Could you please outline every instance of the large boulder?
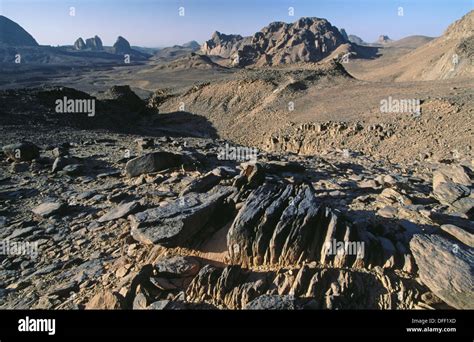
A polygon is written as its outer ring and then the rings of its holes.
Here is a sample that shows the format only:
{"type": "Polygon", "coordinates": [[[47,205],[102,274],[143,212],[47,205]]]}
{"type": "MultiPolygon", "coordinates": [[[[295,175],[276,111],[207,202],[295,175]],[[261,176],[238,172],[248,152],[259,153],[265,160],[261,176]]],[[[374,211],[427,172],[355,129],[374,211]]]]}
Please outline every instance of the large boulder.
{"type": "Polygon", "coordinates": [[[298,308],[298,306],[295,300],[294,296],[286,295],[282,296],[278,295],[269,295],[265,294],[256,298],[247,304],[244,309],[251,310],[294,310],[298,308]]]}
{"type": "Polygon", "coordinates": [[[455,211],[464,214],[471,219],[474,217],[474,208],[473,173],[471,169],[461,165],[449,165],[436,170],[433,174],[433,195],[440,203],[448,206],[455,211]]]}
{"type": "Polygon", "coordinates": [[[472,185],[472,171],[466,167],[461,165],[447,165],[433,172],[433,188],[437,188],[441,183],[452,182],[458,184],[465,185],[463,186],[468,186],[472,185]]]}
{"type": "Polygon", "coordinates": [[[131,234],[134,239],[145,244],[158,244],[166,246],[181,246],[185,245],[195,236],[206,227],[216,222],[213,218],[220,213],[224,199],[230,195],[234,189],[231,187],[224,187],[216,186],[213,190],[207,193],[191,193],[185,196],[179,198],[165,206],[149,209],[130,216],[131,228],[131,234]]]}
{"type": "Polygon", "coordinates": [[[90,299],[90,301],[86,304],[85,309],[88,310],[111,310],[122,309],[124,306],[124,298],[118,293],[107,290],[103,290],[90,299]]]}
{"type": "Polygon", "coordinates": [[[180,195],[182,196],[192,192],[205,192],[211,189],[219,183],[221,179],[221,177],[211,172],[210,172],[205,175],[192,181],[181,191],[180,195]]]}
{"type": "Polygon", "coordinates": [[[474,309],[473,275],[474,269],[474,252],[472,248],[469,248],[459,243],[454,243],[445,238],[438,235],[425,235],[415,234],[409,244],[419,270],[419,275],[422,282],[437,296],[451,306],[460,309],[474,309]]]}
{"type": "Polygon", "coordinates": [[[134,177],[143,174],[151,173],[160,171],[169,168],[178,167],[184,163],[184,157],[180,154],[176,154],[171,152],[163,151],[158,151],[141,156],[128,161],[125,167],[126,173],[129,177],[134,177]]]}
{"type": "Polygon", "coordinates": [[[21,142],[4,146],[2,149],[6,156],[15,161],[30,161],[34,159],[39,157],[39,148],[35,144],[25,141],[21,142]]]}
{"type": "Polygon", "coordinates": [[[37,206],[32,210],[34,214],[35,214],[42,217],[49,217],[55,215],[60,214],[64,212],[66,208],[65,204],[61,202],[45,202],[37,206]]]}
{"type": "Polygon", "coordinates": [[[141,112],[145,107],[145,102],[127,85],[116,85],[109,88],[109,89],[99,96],[100,99],[114,105],[115,107],[119,107],[123,110],[128,110],[134,112],[141,112]]]}
{"type": "Polygon", "coordinates": [[[98,219],[98,222],[106,222],[119,219],[120,218],[122,218],[139,210],[140,206],[139,202],[135,201],[131,201],[131,202],[124,203],[110,210],[105,214],[98,219]]]}
{"type": "Polygon", "coordinates": [[[275,184],[266,183],[252,192],[237,215],[227,235],[227,241],[230,259],[235,263],[246,265],[279,264],[293,264],[303,260],[320,261],[324,264],[332,264],[340,266],[351,263],[354,258],[338,257],[327,248],[335,240],[345,236],[350,237],[351,227],[334,212],[322,205],[316,198],[314,190],[311,185],[275,184]]]}
{"type": "Polygon", "coordinates": [[[200,268],[200,264],[195,258],[187,256],[173,256],[159,259],[154,266],[158,276],[174,278],[194,276],[198,273],[200,268]]]}
{"type": "Polygon", "coordinates": [[[218,55],[222,57],[227,58],[231,57],[234,52],[239,48],[243,41],[243,37],[239,35],[229,35],[225,34],[215,31],[212,35],[210,40],[207,41],[202,45],[201,50],[204,53],[210,55],[218,55]]]}

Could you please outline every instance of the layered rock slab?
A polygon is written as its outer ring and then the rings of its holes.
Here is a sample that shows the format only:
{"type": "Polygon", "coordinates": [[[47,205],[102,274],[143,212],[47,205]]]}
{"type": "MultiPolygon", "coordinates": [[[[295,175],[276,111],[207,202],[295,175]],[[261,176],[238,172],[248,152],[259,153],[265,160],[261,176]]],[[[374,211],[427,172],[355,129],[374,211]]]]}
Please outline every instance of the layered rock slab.
{"type": "Polygon", "coordinates": [[[307,184],[298,185],[290,184],[273,184],[267,183],[254,190],[248,197],[242,208],[236,217],[227,235],[227,241],[230,258],[233,263],[248,266],[267,264],[292,264],[304,261],[320,261],[324,264],[332,263],[339,266],[348,265],[353,262],[354,257],[336,255],[330,251],[331,243],[335,240],[349,242],[354,236],[352,226],[335,212],[318,202],[312,186],[307,184]]]}
{"type": "Polygon", "coordinates": [[[419,275],[422,282],[436,295],[448,304],[458,309],[474,309],[473,277],[474,271],[474,252],[472,248],[468,248],[460,244],[452,243],[447,239],[439,235],[422,235],[416,234],[410,242],[410,247],[419,270],[419,275]]]}
{"type": "Polygon", "coordinates": [[[162,207],[152,208],[130,216],[131,228],[131,235],[136,240],[146,244],[158,244],[166,246],[183,246],[188,242],[209,224],[210,225],[216,221],[212,220],[222,207],[225,198],[232,194],[235,189],[231,187],[217,186],[210,192],[206,193],[191,193],[176,200],[162,207]]]}

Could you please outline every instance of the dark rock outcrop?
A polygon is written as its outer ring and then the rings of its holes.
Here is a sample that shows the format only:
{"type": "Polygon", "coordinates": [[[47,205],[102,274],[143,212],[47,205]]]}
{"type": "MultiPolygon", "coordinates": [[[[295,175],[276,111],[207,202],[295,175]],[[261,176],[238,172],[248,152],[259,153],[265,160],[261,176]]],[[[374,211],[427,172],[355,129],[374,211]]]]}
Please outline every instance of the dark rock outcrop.
{"type": "Polygon", "coordinates": [[[277,295],[265,295],[260,296],[253,300],[245,306],[245,309],[250,310],[294,310],[298,308],[295,298],[292,296],[287,295],[283,296],[277,295]]]}
{"type": "Polygon", "coordinates": [[[436,170],[433,174],[433,196],[442,204],[449,206],[454,211],[464,214],[470,219],[474,218],[474,198],[472,195],[474,191],[473,181],[474,177],[473,173],[466,167],[458,165],[459,166],[446,166],[436,170]]]}
{"type": "Polygon", "coordinates": [[[74,49],[77,50],[84,50],[88,47],[86,47],[86,43],[84,41],[80,36],[75,42],[74,45],[74,49]]]}
{"type": "Polygon", "coordinates": [[[200,263],[196,259],[192,257],[174,256],[175,257],[163,258],[158,260],[154,265],[157,275],[170,278],[194,276],[197,274],[200,268],[200,263]]]}
{"type": "Polygon", "coordinates": [[[304,17],[291,24],[280,22],[273,22],[249,38],[236,35],[227,35],[217,32],[213,34],[212,38],[202,45],[201,49],[205,54],[216,55],[227,58],[231,58],[235,61],[234,65],[243,66],[253,65],[257,66],[282,64],[300,62],[316,62],[327,56],[339,46],[347,42],[347,40],[336,27],[332,26],[326,19],[304,17]]]}
{"type": "Polygon", "coordinates": [[[228,233],[227,241],[230,257],[233,262],[244,265],[279,264],[292,264],[307,260],[318,260],[324,264],[349,265],[354,262],[354,258],[348,258],[331,255],[326,247],[331,245],[333,239],[343,240],[349,242],[354,235],[352,227],[335,213],[317,201],[313,189],[310,185],[302,185],[264,184],[251,193],[235,219],[228,233]]]}
{"type": "Polygon", "coordinates": [[[129,85],[116,85],[109,88],[109,89],[99,96],[101,100],[109,102],[113,102],[113,104],[122,108],[128,110],[135,112],[141,112],[145,110],[146,104],[137,94],[133,92],[129,85]]]}
{"type": "Polygon", "coordinates": [[[96,34],[96,36],[86,39],[86,48],[90,49],[94,51],[99,51],[103,50],[103,45],[101,39],[96,34]]]}
{"type": "Polygon", "coordinates": [[[166,246],[184,246],[195,236],[199,233],[208,225],[210,226],[216,223],[215,215],[220,213],[225,198],[229,196],[234,190],[232,187],[218,187],[207,193],[192,193],[183,197],[179,198],[165,206],[149,209],[130,216],[131,228],[131,235],[136,240],[146,244],[158,244],[166,246]]]}
{"type": "Polygon", "coordinates": [[[472,309],[474,306],[473,280],[474,266],[474,253],[472,248],[465,247],[461,244],[453,243],[446,239],[438,235],[415,235],[410,242],[410,247],[419,270],[419,275],[422,282],[436,295],[450,305],[459,309],[472,309]]]}
{"type": "Polygon", "coordinates": [[[366,42],[361,38],[355,35],[348,35],[348,40],[352,43],[359,45],[366,45],[366,42]]]}
{"type": "Polygon", "coordinates": [[[220,308],[237,309],[270,309],[274,310],[283,309],[378,309],[413,308],[420,298],[421,290],[416,284],[405,280],[399,280],[391,276],[380,273],[371,273],[351,270],[333,269],[320,269],[313,265],[279,272],[253,272],[243,269],[239,265],[228,266],[223,269],[209,265],[205,265],[194,278],[186,290],[186,299],[191,302],[205,302],[210,303],[220,308]]]}
{"type": "Polygon", "coordinates": [[[194,51],[196,51],[200,49],[200,44],[197,42],[193,40],[193,41],[188,42],[182,45],[182,47],[192,49],[194,51]]]}
{"type": "Polygon", "coordinates": [[[13,46],[38,46],[38,44],[34,38],[25,30],[19,25],[13,21],[4,16],[0,16],[0,45],[3,44],[13,46]]]}
{"type": "Polygon", "coordinates": [[[124,54],[132,52],[131,46],[127,40],[121,36],[119,36],[113,46],[113,49],[114,53],[119,54],[124,54]]]}
{"type": "Polygon", "coordinates": [[[3,151],[7,157],[15,161],[30,161],[34,159],[39,157],[39,148],[35,144],[25,141],[21,141],[23,142],[7,145],[2,147],[3,151]]]}
{"type": "Polygon", "coordinates": [[[207,41],[202,45],[201,49],[205,54],[212,55],[217,55],[222,57],[227,58],[231,57],[234,52],[242,45],[244,39],[241,35],[226,34],[215,31],[212,35],[211,39],[207,41]]]}
{"type": "Polygon", "coordinates": [[[344,28],[342,28],[339,30],[344,39],[347,41],[349,40],[349,38],[347,34],[347,33],[344,28]]]}
{"type": "Polygon", "coordinates": [[[155,172],[170,168],[177,167],[183,164],[184,159],[182,155],[164,151],[158,151],[141,156],[128,161],[125,167],[126,172],[129,177],[134,177],[143,174],[155,172]]]}

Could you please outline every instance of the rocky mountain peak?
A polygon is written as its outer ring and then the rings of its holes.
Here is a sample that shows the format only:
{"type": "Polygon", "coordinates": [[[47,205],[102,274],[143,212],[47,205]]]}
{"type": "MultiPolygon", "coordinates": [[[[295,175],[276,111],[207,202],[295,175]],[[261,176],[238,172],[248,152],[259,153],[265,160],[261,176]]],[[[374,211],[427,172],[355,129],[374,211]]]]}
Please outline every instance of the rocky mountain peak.
{"type": "Polygon", "coordinates": [[[227,35],[216,31],[208,41],[204,43],[201,49],[203,53],[210,55],[218,55],[225,58],[234,58],[238,56],[237,62],[239,66],[256,65],[254,66],[273,65],[301,62],[316,62],[326,57],[340,45],[348,42],[336,27],[332,26],[326,19],[311,17],[303,17],[293,23],[273,22],[249,37],[243,37],[239,35],[227,35]]]}
{"type": "Polygon", "coordinates": [[[86,44],[82,38],[80,37],[75,41],[74,45],[74,49],[77,50],[82,50],[86,49],[86,44]]]}
{"type": "Polygon", "coordinates": [[[348,35],[347,34],[347,33],[344,28],[341,28],[340,31],[341,35],[343,36],[346,41],[350,40],[349,39],[348,35]]]}
{"type": "Polygon", "coordinates": [[[38,46],[38,44],[34,38],[25,30],[21,26],[15,22],[4,16],[0,16],[0,44],[10,45],[15,46],[38,46]]]}
{"type": "Polygon", "coordinates": [[[131,47],[129,43],[126,39],[119,35],[116,41],[113,46],[114,52],[120,54],[124,53],[128,53],[131,51],[131,47]]]}
{"type": "Polygon", "coordinates": [[[188,42],[182,45],[183,47],[192,49],[193,50],[198,50],[200,49],[200,45],[197,41],[193,40],[193,41],[188,42]]]}
{"type": "Polygon", "coordinates": [[[464,39],[472,37],[474,34],[474,9],[460,19],[456,21],[447,28],[444,34],[445,38],[446,37],[457,39],[464,39]]]}
{"type": "Polygon", "coordinates": [[[86,41],[86,47],[92,50],[103,50],[103,45],[101,39],[97,35],[92,38],[88,38],[86,41]]]}

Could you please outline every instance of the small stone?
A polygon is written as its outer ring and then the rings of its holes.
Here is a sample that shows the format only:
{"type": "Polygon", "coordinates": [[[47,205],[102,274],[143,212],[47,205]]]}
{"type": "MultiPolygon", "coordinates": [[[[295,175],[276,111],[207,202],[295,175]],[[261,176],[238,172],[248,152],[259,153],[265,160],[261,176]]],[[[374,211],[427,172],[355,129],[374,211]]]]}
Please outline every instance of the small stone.
{"type": "Polygon", "coordinates": [[[138,138],[140,139],[136,139],[135,141],[138,145],[139,150],[142,151],[148,149],[150,149],[154,147],[154,140],[150,138],[138,138]]]}
{"type": "Polygon", "coordinates": [[[258,297],[253,300],[246,305],[244,309],[249,310],[294,310],[298,308],[293,296],[286,295],[282,296],[278,295],[266,295],[266,294],[258,297]]]}
{"type": "Polygon", "coordinates": [[[32,210],[34,214],[35,214],[42,217],[48,217],[62,213],[66,208],[65,204],[61,202],[46,202],[39,205],[32,210]]]}
{"type": "Polygon", "coordinates": [[[200,268],[200,264],[196,259],[192,257],[180,256],[176,256],[172,257],[158,260],[154,267],[160,276],[169,277],[183,277],[192,276],[198,273],[200,268]]]}
{"type": "Polygon", "coordinates": [[[105,290],[98,293],[86,304],[85,309],[92,309],[107,310],[122,309],[124,304],[124,298],[120,294],[107,290],[105,290]]]}
{"type": "Polygon", "coordinates": [[[395,207],[391,206],[385,206],[377,211],[377,214],[382,217],[389,218],[393,218],[397,216],[398,212],[398,211],[395,207]]]}
{"type": "Polygon", "coordinates": [[[15,162],[11,165],[10,170],[13,173],[20,173],[25,172],[29,170],[29,164],[25,162],[15,162]]]}
{"type": "Polygon", "coordinates": [[[135,212],[139,210],[140,206],[139,202],[135,201],[125,203],[118,206],[112,209],[97,220],[99,223],[115,220],[126,216],[135,212]]]}
{"type": "Polygon", "coordinates": [[[63,170],[64,167],[68,165],[74,164],[78,164],[78,159],[70,157],[57,157],[54,162],[52,168],[52,172],[54,173],[63,170]]]}
{"type": "Polygon", "coordinates": [[[69,164],[71,165],[66,165],[60,172],[61,174],[74,175],[78,175],[82,173],[83,169],[82,165],[80,164],[69,164]]]}
{"type": "Polygon", "coordinates": [[[463,197],[469,196],[470,192],[469,188],[463,185],[451,182],[446,182],[440,184],[434,188],[433,193],[436,199],[437,199],[443,204],[450,205],[457,200],[463,197]]]}
{"type": "Polygon", "coordinates": [[[474,234],[472,234],[465,230],[452,224],[443,224],[445,225],[441,225],[441,229],[447,233],[454,237],[463,243],[470,247],[474,247],[474,234]]]}

